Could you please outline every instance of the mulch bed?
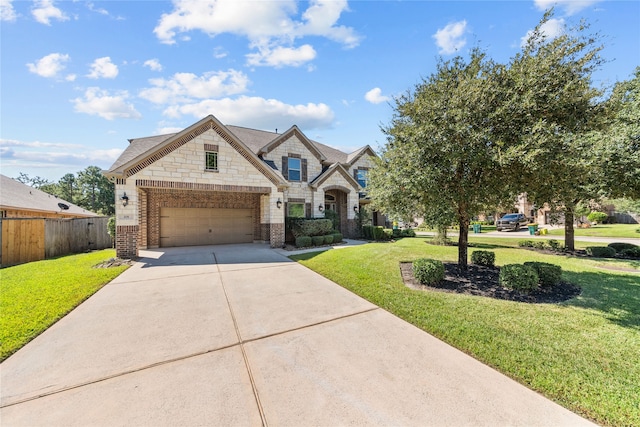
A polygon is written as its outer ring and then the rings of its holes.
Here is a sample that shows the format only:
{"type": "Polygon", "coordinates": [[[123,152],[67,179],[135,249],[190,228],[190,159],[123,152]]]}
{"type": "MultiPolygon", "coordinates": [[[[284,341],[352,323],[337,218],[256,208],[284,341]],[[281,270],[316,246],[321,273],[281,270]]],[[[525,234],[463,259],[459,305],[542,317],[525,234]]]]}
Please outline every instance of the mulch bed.
{"type": "Polygon", "coordinates": [[[488,267],[469,264],[466,272],[459,270],[457,263],[444,263],[445,271],[445,279],[435,287],[422,285],[414,278],[411,262],[400,262],[400,268],[404,284],[412,289],[423,290],[432,290],[481,296],[506,300],[530,303],[556,303],[565,301],[578,296],[581,292],[581,287],[568,283],[561,283],[555,287],[543,288],[527,293],[505,288],[499,285],[498,279],[499,275],[499,267],[488,267]]]}

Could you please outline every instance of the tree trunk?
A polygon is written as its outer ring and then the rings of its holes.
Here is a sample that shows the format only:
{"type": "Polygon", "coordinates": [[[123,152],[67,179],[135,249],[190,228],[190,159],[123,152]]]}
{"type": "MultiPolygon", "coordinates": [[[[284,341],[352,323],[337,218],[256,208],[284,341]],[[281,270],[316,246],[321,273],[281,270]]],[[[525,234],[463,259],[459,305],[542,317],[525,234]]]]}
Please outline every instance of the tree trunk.
{"type": "Polygon", "coordinates": [[[469,226],[470,222],[469,218],[465,217],[459,217],[459,229],[458,252],[458,264],[459,268],[463,271],[467,270],[468,241],[469,226]]]}
{"type": "Polygon", "coordinates": [[[574,236],[574,214],[573,207],[567,207],[564,214],[565,226],[565,249],[568,251],[575,251],[574,236]]]}

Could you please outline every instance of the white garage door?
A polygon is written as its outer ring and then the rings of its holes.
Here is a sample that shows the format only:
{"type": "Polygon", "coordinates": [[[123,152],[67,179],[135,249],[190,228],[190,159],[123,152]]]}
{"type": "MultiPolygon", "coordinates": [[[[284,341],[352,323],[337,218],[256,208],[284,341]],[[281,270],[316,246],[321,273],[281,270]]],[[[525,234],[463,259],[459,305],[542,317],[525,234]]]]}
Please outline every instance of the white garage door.
{"type": "Polygon", "coordinates": [[[202,245],[240,243],[251,243],[253,239],[253,218],[251,209],[219,209],[197,208],[161,208],[160,217],[160,247],[168,247],[202,245]]]}

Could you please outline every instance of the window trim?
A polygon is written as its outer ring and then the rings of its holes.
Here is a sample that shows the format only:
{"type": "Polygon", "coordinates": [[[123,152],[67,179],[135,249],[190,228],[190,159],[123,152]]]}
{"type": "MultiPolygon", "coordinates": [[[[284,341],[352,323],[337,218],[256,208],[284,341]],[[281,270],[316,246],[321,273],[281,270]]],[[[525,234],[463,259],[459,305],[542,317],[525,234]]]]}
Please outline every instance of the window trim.
{"type": "Polygon", "coordinates": [[[288,179],[289,181],[302,182],[302,159],[297,157],[293,157],[289,156],[287,159],[288,179]],[[292,171],[297,172],[298,174],[298,179],[293,179],[291,176],[292,171]],[[296,160],[298,164],[298,168],[292,168],[291,162],[296,160]]]}
{"type": "Polygon", "coordinates": [[[356,180],[358,183],[362,188],[366,188],[368,183],[368,169],[357,169],[356,172],[356,180]],[[360,173],[363,173],[364,175],[364,180],[363,178],[364,184],[365,185],[362,184],[360,179],[359,178],[360,173]]]}
{"type": "Polygon", "coordinates": [[[301,216],[297,216],[294,218],[306,218],[305,203],[303,202],[288,202],[287,205],[286,217],[292,217],[290,213],[291,207],[295,205],[300,205],[302,208],[302,214],[301,216]]]}
{"type": "Polygon", "coordinates": [[[218,152],[216,151],[205,151],[205,171],[208,171],[215,172],[219,171],[219,164],[218,160],[219,160],[218,152]],[[209,165],[209,155],[215,155],[215,168],[210,168],[209,165]]]}

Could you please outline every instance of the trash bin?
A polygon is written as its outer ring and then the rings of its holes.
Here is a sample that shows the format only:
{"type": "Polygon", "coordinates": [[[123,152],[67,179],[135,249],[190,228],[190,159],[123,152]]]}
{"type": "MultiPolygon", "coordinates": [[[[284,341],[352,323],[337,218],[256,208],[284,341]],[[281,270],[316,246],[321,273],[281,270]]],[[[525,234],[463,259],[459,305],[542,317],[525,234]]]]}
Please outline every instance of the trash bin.
{"type": "Polygon", "coordinates": [[[481,233],[481,224],[473,224],[473,231],[476,235],[477,234],[481,233]]]}
{"type": "Polygon", "coordinates": [[[528,228],[530,235],[535,235],[535,234],[538,229],[538,225],[536,224],[532,224],[534,225],[528,225],[528,228]]]}

